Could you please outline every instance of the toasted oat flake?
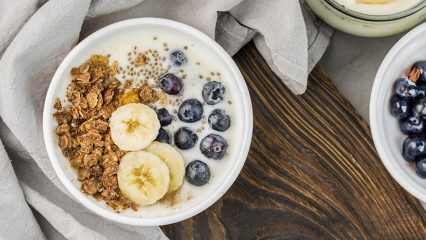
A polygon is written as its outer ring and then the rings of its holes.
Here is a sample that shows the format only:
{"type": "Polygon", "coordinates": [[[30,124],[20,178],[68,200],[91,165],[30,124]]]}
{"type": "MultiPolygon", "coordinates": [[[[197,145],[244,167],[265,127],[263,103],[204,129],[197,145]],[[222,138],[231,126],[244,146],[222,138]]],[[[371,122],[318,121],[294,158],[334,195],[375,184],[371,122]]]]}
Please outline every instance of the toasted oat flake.
{"type": "Polygon", "coordinates": [[[158,93],[157,91],[158,103],[162,106],[166,106],[168,103],[168,98],[167,94],[163,93],[165,92],[160,91],[158,93]]]}
{"type": "Polygon", "coordinates": [[[90,65],[87,63],[85,63],[78,67],[80,73],[87,73],[89,71],[90,65]]]}
{"type": "Polygon", "coordinates": [[[87,103],[90,109],[91,108],[95,108],[97,106],[98,100],[98,94],[95,92],[91,92],[89,93],[88,93],[86,97],[87,103]]]}
{"type": "Polygon", "coordinates": [[[154,102],[158,100],[157,92],[150,86],[146,83],[143,83],[139,88],[139,94],[141,101],[141,103],[148,104],[154,102]]]}
{"type": "Polygon", "coordinates": [[[102,65],[104,66],[108,65],[109,61],[109,60],[107,56],[99,55],[92,55],[90,59],[90,63],[94,65],[102,65]]]}
{"type": "Polygon", "coordinates": [[[145,55],[140,53],[136,58],[134,63],[136,67],[137,66],[141,66],[145,64],[146,62],[146,57],[145,55]]]}
{"type": "Polygon", "coordinates": [[[131,80],[126,80],[123,87],[125,88],[123,89],[128,89],[133,85],[133,81],[131,80]]]}
{"type": "Polygon", "coordinates": [[[62,106],[61,102],[59,98],[56,98],[54,105],[54,109],[58,110],[62,110],[62,106]]]}
{"type": "Polygon", "coordinates": [[[140,103],[139,92],[137,88],[132,88],[123,95],[119,100],[119,104],[120,106],[132,103],[140,103]]]}
{"type": "Polygon", "coordinates": [[[118,70],[119,68],[118,61],[114,61],[111,68],[111,73],[109,74],[114,75],[120,70],[118,70]]]}

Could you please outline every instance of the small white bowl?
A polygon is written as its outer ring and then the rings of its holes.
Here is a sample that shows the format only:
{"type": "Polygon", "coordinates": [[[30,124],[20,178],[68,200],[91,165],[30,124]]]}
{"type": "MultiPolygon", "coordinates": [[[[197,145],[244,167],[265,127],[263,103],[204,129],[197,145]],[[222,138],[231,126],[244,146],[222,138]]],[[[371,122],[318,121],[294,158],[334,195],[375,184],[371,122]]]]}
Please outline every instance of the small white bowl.
{"type": "Polygon", "coordinates": [[[83,205],[97,214],[113,221],[132,225],[155,226],[175,223],[191,217],[206,209],[217,201],[231,186],[241,171],[247,156],[251,141],[253,123],[252,108],[249,93],[245,81],[235,63],[222,47],[205,34],[191,27],[181,23],[165,19],[149,18],[127,20],[116,23],[101,29],[89,36],[77,45],[66,57],[60,65],[55,74],[49,87],[45,102],[43,116],[43,126],[44,140],[51,163],[56,173],[68,191],[83,205]],[[69,161],[62,154],[57,144],[57,138],[54,132],[56,122],[52,115],[55,111],[52,107],[57,96],[63,97],[70,79],[69,72],[72,67],[80,64],[92,54],[91,50],[101,43],[121,34],[129,33],[133,34],[145,28],[154,29],[162,29],[187,36],[195,43],[204,46],[208,51],[209,56],[219,59],[224,66],[227,78],[223,81],[233,87],[231,92],[236,105],[234,114],[238,114],[238,118],[233,126],[237,128],[238,141],[232,144],[232,148],[226,161],[233,161],[225,171],[223,179],[214,179],[217,183],[205,195],[200,201],[195,201],[188,206],[164,215],[143,217],[133,213],[117,213],[104,205],[103,200],[99,202],[79,191],[79,184],[75,179],[76,173],[70,166],[69,161]]]}
{"type": "Polygon", "coordinates": [[[400,76],[407,76],[409,70],[413,63],[420,60],[426,60],[426,23],[415,28],[409,32],[397,42],[385,57],[376,75],[370,99],[370,124],[373,140],[379,155],[386,168],[394,179],[407,191],[421,201],[426,202],[426,180],[419,177],[415,172],[413,163],[406,162],[402,156],[402,143],[406,136],[400,132],[398,121],[390,114],[390,106],[389,99],[395,94],[393,89],[394,83],[400,76]]]}

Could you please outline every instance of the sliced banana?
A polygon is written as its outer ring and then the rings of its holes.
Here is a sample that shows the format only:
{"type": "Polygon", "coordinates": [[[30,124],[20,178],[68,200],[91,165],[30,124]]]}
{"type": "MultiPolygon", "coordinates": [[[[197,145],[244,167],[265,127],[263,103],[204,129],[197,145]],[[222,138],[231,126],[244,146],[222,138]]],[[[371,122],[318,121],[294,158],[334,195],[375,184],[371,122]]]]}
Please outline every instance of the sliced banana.
{"type": "Polygon", "coordinates": [[[153,204],[163,197],[168,191],[170,180],[168,167],[157,155],[141,150],[143,151],[129,152],[124,155],[120,161],[119,168],[117,173],[118,183],[121,192],[128,198],[141,206],[153,204]]]}
{"type": "Polygon", "coordinates": [[[128,151],[136,151],[146,148],[155,139],[161,126],[156,114],[154,110],[144,104],[138,103],[132,103],[120,107],[112,113],[110,120],[111,137],[113,141],[120,149],[128,151]]]}
{"type": "Polygon", "coordinates": [[[182,185],[185,173],[184,160],[182,156],[175,148],[168,144],[155,141],[144,150],[152,153],[156,155],[168,166],[170,175],[170,181],[169,186],[168,193],[174,192],[182,185]]]}

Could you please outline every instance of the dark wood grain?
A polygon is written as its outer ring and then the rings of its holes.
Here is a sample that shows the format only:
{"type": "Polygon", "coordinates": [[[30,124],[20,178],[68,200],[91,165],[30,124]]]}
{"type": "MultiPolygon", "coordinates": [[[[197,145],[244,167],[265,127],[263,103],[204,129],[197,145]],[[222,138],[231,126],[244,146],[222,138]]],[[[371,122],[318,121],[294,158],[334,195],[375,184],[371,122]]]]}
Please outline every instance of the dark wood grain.
{"type": "Polygon", "coordinates": [[[254,131],[250,152],[242,172],[232,187],[220,200],[207,210],[189,220],[162,228],[171,239],[375,239],[426,239],[425,213],[418,201],[405,192],[391,177],[386,171],[375,150],[368,125],[333,85],[324,73],[318,67],[310,74],[307,92],[300,96],[293,95],[271,71],[252,44],[249,44],[234,57],[248,84],[253,104],[254,116],[254,131]]]}

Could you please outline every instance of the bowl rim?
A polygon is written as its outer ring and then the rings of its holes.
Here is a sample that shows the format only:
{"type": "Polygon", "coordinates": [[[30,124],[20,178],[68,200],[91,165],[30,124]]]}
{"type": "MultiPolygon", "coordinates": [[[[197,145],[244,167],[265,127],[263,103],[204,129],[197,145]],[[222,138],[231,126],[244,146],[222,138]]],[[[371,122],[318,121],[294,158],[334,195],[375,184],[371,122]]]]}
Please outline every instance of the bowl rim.
{"type": "Polygon", "coordinates": [[[409,193],[421,201],[426,202],[426,192],[419,190],[425,188],[416,182],[406,173],[398,168],[394,162],[396,161],[390,152],[385,150],[387,147],[381,134],[381,130],[378,115],[381,109],[378,109],[377,99],[378,99],[380,93],[383,89],[384,76],[391,62],[400,51],[408,44],[420,34],[424,33],[426,30],[426,23],[423,23],[407,33],[392,47],[383,60],[376,74],[370,98],[369,118],[371,131],[374,144],[381,160],[385,167],[398,184],[404,188],[409,193]]]}
{"type": "Polygon", "coordinates": [[[90,210],[101,216],[113,221],[130,225],[149,226],[156,226],[170,224],[182,221],[196,215],[209,207],[222,197],[235,181],[239,174],[247,158],[251,142],[253,126],[253,115],[251,101],[248,89],[244,79],[236,64],[228,53],[216,42],[208,36],[200,31],[190,26],[176,21],[160,18],[135,18],[117,22],[102,28],[93,33],[80,42],[71,50],[58,67],[53,77],[48,89],[44,104],[43,115],[43,134],[47,152],[51,163],[56,174],[67,190],[83,205],[90,210]],[[57,147],[56,143],[52,140],[51,135],[53,134],[51,116],[53,103],[56,98],[54,93],[59,84],[60,76],[69,67],[71,60],[77,56],[80,50],[90,43],[112,32],[124,27],[140,26],[143,25],[159,25],[173,28],[199,40],[217,54],[227,65],[241,96],[243,111],[242,123],[244,131],[240,143],[242,145],[236,157],[237,162],[233,165],[229,175],[224,180],[223,185],[214,190],[205,200],[194,206],[174,214],[149,218],[138,218],[130,216],[121,215],[110,210],[100,206],[92,201],[89,197],[80,192],[66,175],[55,156],[54,148],[57,147]]]}

